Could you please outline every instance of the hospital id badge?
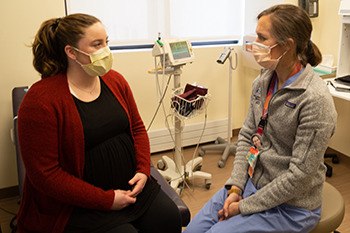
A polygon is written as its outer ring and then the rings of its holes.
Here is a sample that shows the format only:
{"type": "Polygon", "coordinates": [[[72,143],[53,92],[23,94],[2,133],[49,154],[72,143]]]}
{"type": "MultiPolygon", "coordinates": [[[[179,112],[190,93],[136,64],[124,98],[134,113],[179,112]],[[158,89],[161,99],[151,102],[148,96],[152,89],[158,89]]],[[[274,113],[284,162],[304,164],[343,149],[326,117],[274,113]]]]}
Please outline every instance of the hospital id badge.
{"type": "Polygon", "coordinates": [[[258,158],[259,152],[258,148],[257,150],[254,146],[252,146],[249,151],[247,157],[248,162],[250,166],[248,172],[248,173],[251,178],[253,177],[254,169],[256,165],[256,162],[258,158]]]}

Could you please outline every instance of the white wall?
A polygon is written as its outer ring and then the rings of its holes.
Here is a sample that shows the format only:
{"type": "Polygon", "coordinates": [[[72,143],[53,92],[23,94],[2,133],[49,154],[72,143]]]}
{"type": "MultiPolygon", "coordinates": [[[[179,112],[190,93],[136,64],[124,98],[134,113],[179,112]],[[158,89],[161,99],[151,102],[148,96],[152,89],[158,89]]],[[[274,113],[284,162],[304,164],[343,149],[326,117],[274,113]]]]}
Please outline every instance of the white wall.
{"type": "MultiPolygon", "coordinates": [[[[15,148],[10,138],[10,130],[13,126],[12,117],[11,92],[14,86],[28,85],[40,79],[32,66],[32,55],[29,47],[36,32],[43,21],[47,19],[64,15],[64,0],[18,0],[16,1],[5,1],[0,10],[0,27],[2,31],[0,39],[2,47],[0,60],[1,64],[0,75],[1,79],[0,92],[1,109],[0,116],[0,189],[17,185],[17,178],[15,148]]],[[[212,96],[208,109],[208,120],[227,118],[228,100],[228,79],[229,71],[227,62],[223,65],[216,64],[216,60],[224,48],[217,48],[194,48],[196,59],[194,63],[183,67],[182,84],[195,82],[208,88],[212,96]]],[[[141,114],[147,127],[157,106],[155,87],[155,79],[153,75],[148,74],[148,70],[154,67],[154,61],[150,51],[122,53],[115,53],[113,68],[123,74],[131,86],[141,114]]],[[[332,44],[338,42],[340,20],[338,23],[337,8],[341,0],[320,0],[321,9],[319,18],[313,21],[315,25],[314,42],[328,53],[333,53],[336,58],[338,47],[332,44]],[[334,24],[328,23],[327,19],[334,24]]],[[[233,108],[232,113],[234,129],[240,128],[245,116],[248,107],[251,84],[259,72],[243,67],[240,62],[242,58],[241,46],[235,46],[238,56],[238,69],[233,72],[233,108]]],[[[151,129],[164,128],[164,118],[161,111],[151,129]]],[[[185,122],[187,124],[203,120],[202,115],[185,122]]],[[[297,4],[297,0],[286,0],[287,3],[297,4]]],[[[170,98],[169,93],[166,100],[170,98]]]]}
{"type": "MultiPolygon", "coordinates": [[[[0,88],[1,109],[0,114],[0,189],[17,185],[17,178],[15,148],[10,137],[10,130],[13,126],[11,94],[13,87],[18,86],[29,85],[41,78],[32,67],[32,55],[29,46],[41,23],[47,19],[64,15],[64,0],[37,0],[33,1],[19,0],[17,1],[6,1],[1,8],[0,21],[3,32],[0,41],[2,45],[1,68],[0,72],[2,81],[0,88]]],[[[182,84],[197,82],[202,85],[208,87],[212,97],[208,111],[208,120],[226,118],[228,102],[228,62],[223,65],[216,64],[216,60],[222,52],[223,47],[216,48],[194,48],[196,59],[194,63],[183,67],[182,84]]],[[[157,106],[157,101],[155,89],[155,76],[148,74],[148,70],[154,67],[154,61],[150,51],[143,52],[115,53],[113,68],[123,74],[130,84],[146,126],[149,124],[157,106]]],[[[256,73],[246,80],[245,69],[240,65],[237,70],[233,72],[233,101],[234,113],[233,128],[239,128],[244,118],[247,107],[251,82],[256,73]]],[[[161,111],[151,129],[156,129],[165,127],[162,113],[161,111]]],[[[186,122],[186,124],[198,121],[203,121],[203,117],[199,116],[186,122]]],[[[237,45],[238,59],[241,60],[241,47],[237,45]]],[[[170,100],[170,94],[165,101],[170,100]]]]}
{"type": "Polygon", "coordinates": [[[15,149],[10,138],[10,130],[13,125],[12,116],[11,93],[13,87],[27,85],[39,79],[39,77],[32,67],[32,56],[30,48],[26,46],[31,44],[32,39],[43,20],[52,17],[57,17],[64,14],[64,1],[58,0],[52,0],[48,1],[42,0],[34,0],[32,1],[21,0],[17,1],[3,1],[0,11],[0,27],[2,31],[0,36],[1,50],[0,62],[1,66],[0,73],[1,82],[0,89],[0,108],[1,106],[0,116],[0,188],[10,187],[18,184],[17,179],[15,149]]]}

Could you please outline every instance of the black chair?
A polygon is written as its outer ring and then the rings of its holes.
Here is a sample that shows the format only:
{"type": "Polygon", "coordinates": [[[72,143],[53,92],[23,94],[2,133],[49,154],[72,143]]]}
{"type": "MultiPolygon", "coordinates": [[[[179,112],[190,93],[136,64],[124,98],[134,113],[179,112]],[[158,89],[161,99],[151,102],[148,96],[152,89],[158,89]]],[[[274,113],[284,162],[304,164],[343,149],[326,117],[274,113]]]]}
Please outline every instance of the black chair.
{"type": "MultiPolygon", "coordinates": [[[[19,203],[20,203],[22,196],[23,186],[25,174],[25,168],[21,156],[20,149],[18,141],[17,128],[17,119],[18,109],[22,100],[28,89],[28,87],[15,87],[12,91],[13,116],[14,117],[13,140],[15,144],[16,148],[17,166],[18,174],[18,178],[20,198],[19,203]]],[[[182,226],[187,226],[190,221],[191,216],[188,208],[184,202],[180,199],[178,195],[175,191],[167,182],[158,171],[152,164],[151,169],[151,173],[152,177],[156,179],[162,190],[174,201],[178,208],[182,217],[182,226]]]]}
{"type": "Polygon", "coordinates": [[[13,134],[13,141],[15,145],[16,149],[17,169],[18,174],[19,192],[20,198],[19,202],[21,201],[23,188],[25,174],[25,170],[23,162],[21,156],[17,132],[17,121],[18,109],[22,100],[28,89],[28,88],[29,87],[26,86],[22,87],[17,87],[12,90],[12,96],[13,116],[13,117],[14,124],[12,136],[13,134]]]}
{"type": "Polygon", "coordinates": [[[152,164],[151,169],[151,176],[156,179],[162,190],[174,201],[178,208],[180,212],[182,219],[182,225],[183,227],[187,226],[191,219],[191,215],[189,210],[185,203],[181,200],[179,196],[176,192],[169,184],[165,179],[152,164]]]}
{"type": "MultiPolygon", "coordinates": [[[[339,160],[337,154],[331,153],[330,154],[326,154],[325,153],[324,158],[332,158],[332,163],[334,164],[338,164],[339,162],[339,160]]],[[[326,175],[327,177],[331,177],[332,175],[332,171],[333,169],[329,164],[325,163],[325,164],[327,168],[326,175]]]]}

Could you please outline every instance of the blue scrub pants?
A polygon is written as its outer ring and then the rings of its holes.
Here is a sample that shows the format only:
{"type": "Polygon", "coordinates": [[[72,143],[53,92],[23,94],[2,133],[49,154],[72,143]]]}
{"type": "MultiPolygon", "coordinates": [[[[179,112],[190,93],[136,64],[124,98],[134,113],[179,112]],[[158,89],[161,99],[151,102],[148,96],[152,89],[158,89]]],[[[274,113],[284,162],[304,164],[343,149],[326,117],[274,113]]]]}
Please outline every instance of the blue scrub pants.
{"type": "MultiPolygon", "coordinates": [[[[321,217],[321,206],[314,210],[310,211],[284,204],[262,212],[243,216],[240,214],[218,223],[218,211],[222,209],[227,195],[227,188],[223,188],[215,194],[195,216],[183,232],[184,233],[231,233],[235,232],[240,233],[263,233],[267,232],[294,233],[292,232],[301,233],[299,232],[305,233],[309,232],[316,227],[321,217]]],[[[255,193],[257,190],[249,179],[246,185],[243,198],[245,198],[255,193]]]]}

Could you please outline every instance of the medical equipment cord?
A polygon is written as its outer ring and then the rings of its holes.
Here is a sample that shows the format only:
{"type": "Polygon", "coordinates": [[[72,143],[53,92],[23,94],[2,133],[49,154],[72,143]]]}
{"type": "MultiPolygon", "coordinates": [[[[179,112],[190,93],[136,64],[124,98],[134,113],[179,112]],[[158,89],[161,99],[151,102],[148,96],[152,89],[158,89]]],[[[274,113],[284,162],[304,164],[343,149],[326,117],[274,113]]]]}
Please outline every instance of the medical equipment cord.
{"type": "Polygon", "coordinates": [[[232,56],[229,56],[230,64],[230,66],[232,70],[236,70],[238,65],[237,54],[235,50],[233,49],[235,48],[230,48],[230,50],[234,50],[235,54],[235,66],[233,69],[232,64],[232,56]]]}
{"type": "MultiPolygon", "coordinates": [[[[175,141],[171,132],[167,119],[168,116],[166,114],[163,100],[164,100],[165,95],[169,86],[172,74],[169,76],[166,87],[165,88],[163,94],[162,91],[160,89],[159,81],[157,73],[158,73],[156,68],[156,80],[157,98],[158,98],[158,93],[162,93],[161,99],[158,99],[158,101],[159,103],[150,123],[146,130],[148,132],[154,121],[158,113],[160,107],[161,105],[163,109],[163,113],[166,119],[166,125],[170,135],[175,146],[175,141]]],[[[181,155],[181,160],[182,158],[184,165],[185,163],[185,161],[182,152],[181,154],[181,149],[177,148],[181,155]]],[[[163,71],[163,79],[164,81],[165,70],[164,68],[163,71]]],[[[165,58],[163,61],[163,65],[165,62],[165,58]]],[[[155,65],[157,68],[157,64],[155,61],[155,65]]],[[[186,173],[186,171],[184,171],[184,176],[186,173]]],[[[180,129],[180,133],[182,130],[183,129],[180,129]]],[[[178,172],[181,174],[179,170],[178,172]]]]}
{"type": "MultiPolygon", "coordinates": [[[[183,122],[185,122],[184,121],[180,119],[174,113],[167,116],[166,117],[166,122],[165,120],[166,126],[166,127],[168,130],[172,140],[174,144],[175,145],[174,150],[176,150],[180,153],[184,166],[184,174],[180,176],[185,176],[183,180],[183,184],[187,186],[191,192],[194,192],[194,178],[192,175],[192,183],[193,188],[190,187],[187,181],[186,177],[188,174],[188,172],[186,172],[186,164],[181,148],[178,148],[176,145],[175,140],[171,131],[169,124],[168,118],[170,117],[174,117],[183,122]]],[[[207,119],[207,106],[205,106],[205,118],[203,128],[194,152],[192,156],[192,169],[193,167],[194,161],[195,155],[196,155],[201,141],[204,134],[204,131],[206,127],[207,119]]],[[[182,131],[184,127],[184,123],[181,124],[183,125],[179,131],[181,132],[182,131]]],[[[175,179],[180,178],[178,177],[172,178],[175,179]]],[[[182,172],[178,171],[179,174],[182,174],[180,173],[182,172]]],[[[205,102],[202,104],[206,104],[206,102],[205,102]]]]}
{"type": "MultiPolygon", "coordinates": [[[[168,79],[167,84],[163,93],[160,100],[159,99],[159,103],[156,110],[148,127],[147,128],[147,132],[148,132],[154,121],[158,113],[160,107],[163,103],[163,100],[165,96],[167,89],[168,89],[171,78],[172,75],[170,75],[168,79]]],[[[159,85],[155,85],[159,88],[160,88],[159,85]]],[[[158,80],[157,81],[158,83],[158,80]]],[[[164,109],[164,106],[163,107],[164,109]]]]}
{"type": "MultiPolygon", "coordinates": [[[[181,129],[179,129],[180,133],[183,130],[184,126],[184,121],[173,114],[171,114],[167,115],[165,109],[164,105],[164,101],[165,95],[169,86],[170,81],[172,75],[170,75],[167,82],[166,86],[163,92],[160,89],[159,81],[157,78],[156,82],[157,94],[162,93],[161,99],[157,101],[159,102],[159,103],[150,123],[148,127],[147,128],[147,132],[148,132],[158,114],[161,105],[163,109],[163,113],[166,119],[165,122],[166,127],[168,130],[172,140],[175,146],[174,149],[180,152],[181,158],[184,165],[184,171],[183,175],[184,177],[183,181],[184,180],[183,184],[187,186],[191,192],[194,192],[194,178],[192,177],[193,188],[192,190],[188,183],[186,177],[188,173],[187,171],[186,173],[186,163],[182,151],[181,153],[181,148],[177,148],[174,138],[169,125],[169,121],[168,119],[169,117],[173,117],[178,120],[182,121],[181,125],[182,125],[181,129]]],[[[207,119],[207,105],[206,101],[204,101],[205,107],[205,119],[203,128],[194,152],[192,158],[192,166],[193,168],[194,159],[199,147],[200,143],[201,140],[204,134],[204,131],[206,127],[207,119]]],[[[164,68],[163,70],[163,77],[164,75],[164,68]]],[[[178,173],[181,174],[180,170],[178,173]]]]}
{"type": "MultiPolygon", "coordinates": [[[[147,128],[147,132],[148,132],[154,121],[158,113],[160,107],[161,105],[163,109],[163,113],[166,119],[165,121],[166,127],[168,130],[172,140],[175,146],[175,150],[177,149],[180,153],[181,154],[181,158],[184,164],[185,164],[185,162],[183,154],[181,152],[181,148],[177,148],[175,143],[175,139],[174,139],[171,131],[169,125],[167,118],[170,116],[174,116],[171,114],[167,116],[166,113],[163,100],[164,100],[165,95],[169,86],[169,85],[171,78],[172,75],[169,76],[166,86],[163,93],[162,92],[160,89],[159,81],[157,73],[157,68],[156,69],[156,80],[157,98],[158,98],[158,93],[162,93],[162,95],[160,99],[158,99],[158,101],[159,103],[156,110],[148,127],[147,128]]],[[[166,69],[163,69],[163,78],[165,74],[164,70],[166,69]]],[[[156,59],[155,62],[155,67],[157,67],[157,66],[156,59]]],[[[184,171],[184,175],[186,175],[186,171],[184,171]]],[[[180,119],[175,116],[178,120],[182,120],[180,119]]],[[[182,130],[183,129],[180,129],[180,133],[182,130]]],[[[163,65],[164,63],[166,61],[163,61],[163,65]]],[[[179,170],[178,172],[181,174],[181,173],[179,170]]],[[[184,125],[183,123],[180,125],[184,125]]]]}

